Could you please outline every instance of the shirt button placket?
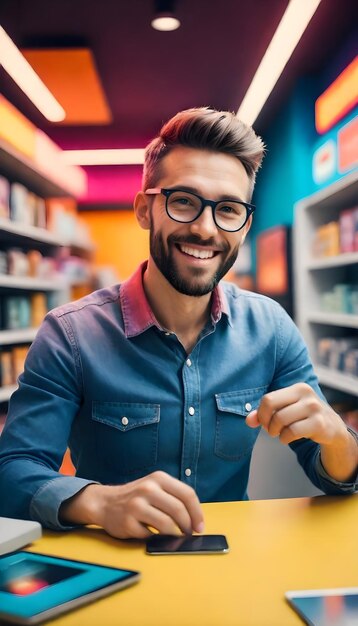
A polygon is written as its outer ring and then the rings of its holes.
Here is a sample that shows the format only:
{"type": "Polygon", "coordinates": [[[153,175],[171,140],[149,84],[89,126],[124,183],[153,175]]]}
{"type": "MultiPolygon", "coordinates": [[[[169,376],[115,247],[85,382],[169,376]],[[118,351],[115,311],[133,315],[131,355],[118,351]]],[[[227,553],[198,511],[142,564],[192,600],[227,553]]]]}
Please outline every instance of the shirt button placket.
{"type": "Polygon", "coordinates": [[[198,373],[193,356],[187,357],[184,362],[182,372],[185,393],[184,404],[186,416],[184,420],[184,430],[182,456],[181,476],[184,481],[195,488],[196,478],[195,472],[198,460],[197,458],[200,445],[200,415],[198,407],[199,397],[199,388],[198,373]]]}

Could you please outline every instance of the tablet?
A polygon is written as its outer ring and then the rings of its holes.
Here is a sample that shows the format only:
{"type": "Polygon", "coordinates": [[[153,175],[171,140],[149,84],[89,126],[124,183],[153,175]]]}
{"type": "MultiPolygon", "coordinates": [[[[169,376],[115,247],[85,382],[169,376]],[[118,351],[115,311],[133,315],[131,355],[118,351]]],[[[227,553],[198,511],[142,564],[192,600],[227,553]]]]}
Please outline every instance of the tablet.
{"type": "Polygon", "coordinates": [[[292,591],[286,592],[285,597],[292,607],[309,626],[357,626],[358,622],[358,587],[344,588],[311,590],[292,591]]]}
{"type": "Polygon", "coordinates": [[[17,624],[36,624],[125,587],[139,580],[139,572],[80,561],[72,560],[24,551],[17,551],[0,557],[0,619],[17,624]]]}

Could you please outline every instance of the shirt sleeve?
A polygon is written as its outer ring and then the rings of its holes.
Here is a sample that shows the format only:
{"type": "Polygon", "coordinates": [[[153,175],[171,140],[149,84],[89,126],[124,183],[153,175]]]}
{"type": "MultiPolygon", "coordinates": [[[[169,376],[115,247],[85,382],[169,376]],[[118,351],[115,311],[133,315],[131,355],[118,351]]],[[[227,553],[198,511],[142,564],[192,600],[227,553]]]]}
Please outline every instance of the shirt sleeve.
{"type": "Polygon", "coordinates": [[[67,528],[60,523],[58,515],[59,509],[63,501],[74,495],[93,481],[59,474],[59,470],[67,445],[72,423],[82,399],[82,385],[81,368],[73,335],[68,326],[53,313],[49,313],[46,317],[27,355],[24,371],[18,379],[19,386],[10,400],[8,414],[0,440],[0,515],[10,517],[36,520],[47,527],[55,529],[67,528]]]}
{"type": "MultiPolygon", "coordinates": [[[[327,402],[322,392],[304,341],[297,327],[284,310],[279,307],[280,311],[278,318],[278,329],[277,364],[274,378],[269,390],[276,390],[300,382],[309,384],[322,401],[327,402]]],[[[295,452],[298,461],[313,484],[327,495],[348,494],[357,492],[357,482],[339,482],[329,476],[323,467],[320,458],[320,445],[308,439],[301,439],[288,445],[295,452]]],[[[356,437],[355,432],[348,429],[356,437]]]]}
{"type": "MultiPolygon", "coordinates": [[[[354,482],[341,482],[334,479],[329,476],[322,465],[320,452],[316,457],[316,469],[319,480],[321,484],[321,488],[325,493],[333,495],[343,493],[350,494],[358,492],[358,471],[354,482]]],[[[357,437],[358,436],[349,429],[353,436],[357,437]]]]}

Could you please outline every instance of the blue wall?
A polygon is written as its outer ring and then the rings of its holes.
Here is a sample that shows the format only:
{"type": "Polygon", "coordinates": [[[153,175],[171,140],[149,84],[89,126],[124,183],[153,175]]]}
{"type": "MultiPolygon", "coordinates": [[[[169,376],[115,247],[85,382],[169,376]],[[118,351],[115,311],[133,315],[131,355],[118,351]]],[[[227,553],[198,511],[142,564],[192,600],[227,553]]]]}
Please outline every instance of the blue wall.
{"type": "Polygon", "coordinates": [[[257,208],[252,229],[252,235],[278,224],[292,224],[293,216],[293,205],[299,199],[313,192],[313,184],[311,172],[312,145],[315,139],[314,116],[314,110],[312,104],[312,79],[302,79],[297,85],[288,102],[284,105],[271,126],[268,133],[263,136],[267,149],[262,168],[258,175],[254,198],[257,208]]]}
{"type": "MultiPolygon", "coordinates": [[[[353,59],[356,53],[356,38],[352,35],[328,66],[318,75],[301,78],[263,137],[267,150],[262,169],[258,174],[253,200],[257,207],[252,227],[250,240],[252,245],[253,268],[256,268],[256,237],[262,231],[279,224],[292,225],[293,221],[295,202],[311,194],[319,188],[312,177],[312,159],[314,151],[330,137],[336,139],[338,130],[357,114],[357,108],[325,135],[320,137],[315,129],[314,114],[314,105],[317,98],[353,59]]],[[[335,171],[334,175],[319,187],[325,186],[343,175],[335,171]]]]}

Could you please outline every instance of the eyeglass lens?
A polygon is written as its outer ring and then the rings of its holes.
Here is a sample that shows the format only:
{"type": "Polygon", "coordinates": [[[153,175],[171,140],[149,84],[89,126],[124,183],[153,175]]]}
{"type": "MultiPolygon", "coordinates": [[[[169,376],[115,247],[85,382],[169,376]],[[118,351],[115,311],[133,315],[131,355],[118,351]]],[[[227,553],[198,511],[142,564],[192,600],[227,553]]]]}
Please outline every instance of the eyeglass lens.
{"type": "MultiPolygon", "coordinates": [[[[167,210],[170,216],[174,219],[181,222],[189,222],[194,221],[202,209],[203,203],[202,199],[188,192],[180,191],[173,191],[167,198],[167,210]]],[[[217,204],[215,208],[215,220],[218,226],[226,230],[231,231],[237,230],[243,226],[247,218],[247,210],[246,206],[237,201],[222,201],[217,204]]]]}

